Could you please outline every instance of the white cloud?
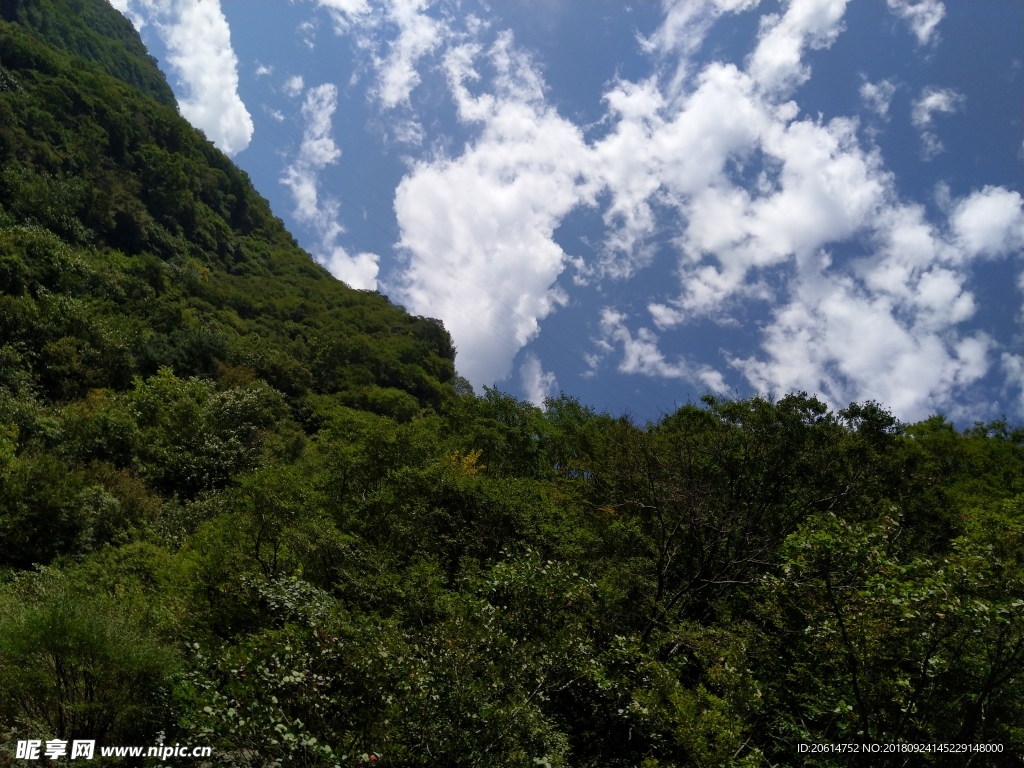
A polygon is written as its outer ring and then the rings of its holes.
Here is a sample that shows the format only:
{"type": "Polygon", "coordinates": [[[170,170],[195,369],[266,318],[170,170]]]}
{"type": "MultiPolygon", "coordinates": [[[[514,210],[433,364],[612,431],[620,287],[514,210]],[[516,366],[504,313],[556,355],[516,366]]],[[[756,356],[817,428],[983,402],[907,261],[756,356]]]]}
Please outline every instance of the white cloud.
{"type": "Polygon", "coordinates": [[[1012,254],[1019,254],[1024,248],[1024,211],[1020,194],[1000,187],[986,186],[982,191],[973,193],[956,207],[952,217],[952,225],[958,241],[968,256],[983,255],[996,257],[1012,254]]]}
{"type": "Polygon", "coordinates": [[[873,399],[883,402],[903,419],[915,420],[948,407],[956,393],[988,373],[995,342],[983,333],[963,333],[958,328],[976,311],[976,300],[967,287],[969,261],[980,256],[1000,256],[1018,252],[1024,239],[1024,217],[1019,194],[989,186],[952,206],[947,226],[940,229],[926,222],[922,207],[893,203],[880,212],[872,227],[876,250],[872,255],[853,262],[848,271],[834,267],[826,254],[799,261],[788,304],[776,310],[764,333],[764,358],[732,359],[732,363],[756,388],[779,393],[801,389],[821,394],[837,407],[853,400],[873,399]]]}
{"type": "Polygon", "coordinates": [[[1018,414],[1024,417],[1024,356],[1017,354],[1003,353],[1001,360],[1004,376],[1004,388],[1009,392],[1018,394],[1018,414]]]}
{"type": "Polygon", "coordinates": [[[419,85],[421,78],[417,68],[421,59],[437,50],[449,33],[447,26],[427,13],[432,0],[389,0],[385,3],[371,4],[363,0],[316,0],[317,4],[330,13],[336,33],[340,35],[353,35],[356,47],[369,54],[377,78],[371,92],[385,110],[409,104],[410,93],[419,85]],[[396,29],[397,33],[391,40],[381,33],[381,29],[396,29]]]}
{"type": "Polygon", "coordinates": [[[623,357],[617,368],[621,373],[641,374],[666,378],[689,378],[689,370],[681,362],[673,364],[666,361],[657,344],[657,336],[648,329],[641,327],[634,336],[625,325],[625,315],[607,307],[601,311],[601,328],[606,340],[622,345],[623,357]]]}
{"type": "MultiPolygon", "coordinates": [[[[950,399],[955,388],[971,384],[987,372],[987,355],[992,342],[982,334],[948,340],[948,325],[943,330],[901,321],[897,303],[890,297],[866,291],[848,276],[832,275],[816,270],[808,270],[794,288],[794,298],[775,312],[772,323],[765,330],[763,347],[768,359],[735,359],[731,361],[758,390],[778,393],[803,390],[822,395],[836,408],[854,400],[874,399],[885,404],[903,419],[917,420],[941,409],[950,399]]],[[[948,294],[960,288],[947,285],[942,287],[948,294]]]]}
{"type": "Polygon", "coordinates": [[[301,75],[294,75],[286,80],[283,86],[283,90],[287,96],[294,97],[300,95],[305,88],[304,81],[301,75]]]}
{"type": "Polygon", "coordinates": [[[728,158],[748,151],[772,118],[754,99],[752,81],[732,65],[711,64],[698,76],[696,90],[671,107],[653,80],[615,83],[604,97],[612,117],[616,119],[615,129],[594,147],[596,165],[611,194],[611,203],[603,215],[608,229],[603,273],[626,278],[650,258],[644,244],[657,225],[651,202],[680,203],[699,190],[713,188],[721,178],[728,158]]]}
{"type": "Polygon", "coordinates": [[[237,154],[248,146],[254,130],[252,119],[238,93],[238,61],[231,45],[229,27],[218,0],[119,0],[113,5],[131,19],[137,28],[151,22],[167,48],[167,59],[178,78],[176,93],[182,115],[194,126],[202,130],[217,147],[229,155],[237,154]]]}
{"type": "Polygon", "coordinates": [[[307,122],[297,160],[286,169],[282,182],[291,190],[296,203],[296,215],[300,220],[317,224],[318,229],[327,230],[330,224],[330,217],[323,217],[318,198],[318,172],[338,159],[341,153],[330,136],[331,118],[337,106],[337,88],[330,83],[310,89],[302,109],[302,113],[307,122]]]}
{"type": "MultiPolygon", "coordinates": [[[[613,198],[604,216],[609,229],[602,273],[625,278],[651,259],[646,243],[656,225],[651,202],[661,202],[677,208],[690,229],[681,241],[691,264],[683,267],[692,277],[689,306],[710,306],[739,287],[751,261],[766,260],[762,267],[786,257],[785,244],[779,237],[772,244],[757,235],[772,228],[769,221],[756,222],[757,215],[770,219],[786,215],[794,228],[814,226],[814,218],[792,207],[804,201],[819,209],[811,183],[799,190],[800,173],[778,176],[779,162],[766,166],[761,185],[768,192],[781,180],[792,182],[786,194],[772,201],[751,199],[744,189],[728,182],[729,163],[743,163],[757,148],[777,155],[781,150],[794,157],[788,168],[797,171],[804,150],[796,145],[805,138],[819,145],[855,141],[850,121],[835,121],[824,129],[808,122],[785,129],[797,112],[797,105],[777,97],[809,77],[810,71],[799,59],[804,48],[829,46],[841,30],[845,2],[838,0],[794,0],[783,17],[767,16],[746,73],[731,65],[712,62],[693,79],[697,88],[680,99],[667,98],[654,78],[637,83],[618,81],[604,95],[612,117],[617,118],[615,129],[595,147],[596,162],[613,198]],[[735,244],[730,262],[723,270],[694,265],[705,253],[716,252],[730,240],[735,244]]],[[[828,172],[840,175],[857,171],[837,164],[828,172]]],[[[830,153],[829,146],[820,146],[818,152],[830,153]]]]}
{"type": "Polygon", "coordinates": [[[316,34],[319,26],[316,20],[307,20],[300,23],[297,28],[299,34],[303,43],[310,51],[315,50],[316,44],[316,34]]]}
{"type": "Polygon", "coordinates": [[[926,161],[930,161],[939,154],[945,151],[945,146],[934,132],[924,131],[921,134],[921,158],[926,161]]]}
{"type": "MultiPolygon", "coordinates": [[[[677,306],[695,316],[715,310],[730,296],[762,292],[761,286],[745,282],[751,270],[763,270],[852,234],[876,211],[886,195],[887,178],[877,152],[860,149],[854,120],[836,119],[824,124],[793,118],[797,110],[791,102],[779,104],[760,95],[750,77],[732,66],[712,63],[699,75],[697,89],[680,103],[675,114],[664,115],[664,104],[648,82],[641,86],[618,84],[605,98],[621,118],[614,131],[594,148],[613,199],[604,217],[611,228],[609,251],[632,252],[653,231],[654,217],[649,201],[657,195],[678,212],[682,231],[677,241],[681,255],[680,270],[684,289],[677,306]],[[764,160],[759,182],[751,190],[731,179],[730,164],[745,162],[757,150],[764,160]]],[[[657,319],[661,325],[679,317],[661,312],[657,319]]],[[[620,267],[612,273],[628,272],[620,267]]]]}
{"type": "MultiPolygon", "coordinates": [[[[942,227],[927,223],[922,206],[900,202],[894,179],[876,147],[861,144],[855,118],[797,119],[799,108],[786,94],[811,75],[802,57],[805,48],[830,45],[842,29],[843,2],[791,2],[784,15],[767,18],[746,70],[713,61],[693,77],[693,90],[678,97],[655,79],[613,83],[605,95],[614,129],[594,146],[595,169],[612,197],[604,215],[608,226],[606,275],[625,277],[645,262],[645,245],[664,220],[654,204],[668,208],[676,218],[680,294],[647,303],[654,324],[664,332],[706,315],[730,325],[736,298],[781,301],[764,330],[760,354],[729,360],[754,388],[778,393],[801,389],[821,394],[835,405],[871,398],[890,404],[901,418],[917,418],[942,407],[988,372],[995,343],[984,334],[964,332],[961,325],[975,313],[977,301],[968,289],[970,260],[979,256],[1004,256],[1022,248],[1021,200],[1017,193],[993,186],[945,207],[949,218],[942,227]],[[868,256],[834,263],[827,246],[857,239],[870,248],[868,256]]],[[[601,313],[602,333],[592,367],[614,349],[621,350],[620,372],[675,379],[712,378],[714,373],[666,359],[650,329],[629,330],[621,313],[606,309],[601,313]]],[[[933,124],[933,115],[957,110],[963,98],[954,91],[932,88],[915,103],[914,125],[923,131],[933,124]]],[[[885,115],[896,86],[885,80],[861,85],[861,98],[877,114],[885,115]]]]}
{"type": "Polygon", "coordinates": [[[371,11],[370,3],[366,0],[316,0],[318,5],[328,10],[334,23],[336,31],[340,34],[345,34],[355,25],[361,22],[371,11]]]}
{"type": "Polygon", "coordinates": [[[688,57],[698,50],[714,21],[724,13],[737,13],[752,9],[758,5],[761,0],[692,0],[688,2],[676,2],[672,0],[662,0],[663,20],[654,33],[648,37],[638,35],[638,41],[645,52],[688,57]]]}
{"type": "Polygon", "coordinates": [[[897,87],[888,80],[883,80],[877,83],[872,83],[868,81],[863,82],[859,91],[862,100],[866,107],[883,118],[887,116],[891,100],[897,87]]]}
{"type": "Polygon", "coordinates": [[[138,7],[132,7],[139,5],[138,0],[109,0],[111,6],[117,10],[129,19],[138,32],[146,26],[147,22],[145,15],[138,10],[138,7]]]}
{"type": "Polygon", "coordinates": [[[756,83],[765,90],[785,91],[801,84],[810,77],[810,69],[801,61],[804,48],[820,49],[830,47],[842,30],[842,20],[848,0],[791,0],[784,15],[771,14],[763,17],[758,44],[750,58],[748,70],[756,83]]]}
{"type": "Polygon", "coordinates": [[[648,309],[656,326],[661,330],[665,330],[676,326],[683,322],[685,318],[685,314],[677,309],[657,302],[653,302],[648,305],[648,309]]]}
{"type": "Polygon", "coordinates": [[[964,97],[953,89],[945,89],[929,86],[924,89],[921,97],[914,102],[912,108],[912,124],[919,129],[928,128],[932,123],[934,114],[938,112],[947,114],[954,113],[964,101],[964,97]]]}
{"type": "Polygon", "coordinates": [[[919,45],[925,45],[938,39],[936,29],[945,14],[945,5],[939,0],[888,0],[888,6],[891,11],[906,21],[917,38],[919,45]]]}
{"type": "Polygon", "coordinates": [[[254,72],[256,78],[259,78],[268,75],[272,74],[273,70],[273,66],[268,66],[257,62],[256,68],[254,72]]]}
{"type": "Polygon", "coordinates": [[[395,120],[390,122],[391,133],[393,137],[398,143],[416,146],[422,145],[425,136],[425,132],[422,124],[415,120],[409,119],[405,120],[395,120]]]}
{"type": "Polygon", "coordinates": [[[302,223],[314,228],[321,240],[313,254],[332,274],[355,289],[376,289],[379,257],[371,253],[360,253],[352,257],[336,240],[346,231],[340,222],[338,201],[330,198],[321,198],[319,174],[326,167],[335,163],[341,156],[341,151],[331,137],[332,117],[337,107],[337,89],[332,83],[309,88],[302,109],[302,114],[306,124],[298,155],[285,171],[281,181],[291,191],[295,204],[295,216],[302,223]]]}
{"type": "Polygon", "coordinates": [[[930,160],[943,151],[944,147],[937,135],[930,129],[933,124],[933,117],[936,113],[949,114],[956,112],[964,102],[964,96],[951,89],[942,89],[930,86],[924,89],[921,97],[913,102],[911,116],[912,123],[920,132],[922,144],[922,157],[926,160],[930,160]]]}
{"type": "MultiPolygon", "coordinates": [[[[620,373],[644,375],[663,378],[679,379],[702,384],[708,389],[715,392],[726,392],[726,385],[722,374],[709,366],[688,364],[681,360],[674,363],[668,362],[659,348],[657,335],[645,327],[639,328],[635,335],[626,326],[626,315],[606,306],[600,313],[600,324],[602,335],[597,344],[606,354],[621,345],[622,358],[617,367],[620,373]]],[[[593,369],[599,364],[601,356],[590,357],[589,363],[593,369]]]]}
{"type": "Polygon", "coordinates": [[[441,44],[443,28],[441,24],[423,12],[428,5],[427,0],[397,0],[388,6],[388,19],[399,28],[398,37],[389,43],[387,56],[375,60],[378,73],[376,95],[386,110],[408,102],[410,94],[420,81],[416,66],[423,56],[434,51],[441,44]]]}
{"type": "Polygon", "coordinates": [[[366,290],[375,290],[377,286],[377,277],[379,269],[379,255],[369,252],[361,252],[353,256],[340,246],[335,246],[322,263],[333,275],[344,282],[352,288],[366,290]]]}
{"type": "Polygon", "coordinates": [[[755,7],[760,0],[690,0],[686,2],[676,2],[672,0],[662,0],[664,20],[650,37],[638,36],[638,42],[645,52],[655,54],[675,67],[674,73],[664,88],[671,98],[680,93],[688,76],[691,56],[698,51],[707,33],[715,21],[725,13],[739,13],[755,7]]]}
{"type": "Polygon", "coordinates": [[[515,47],[511,35],[502,33],[486,55],[497,72],[490,92],[472,97],[465,83],[479,78],[473,62],[483,52],[479,45],[465,44],[448,50],[444,63],[461,122],[480,131],[459,156],[417,161],[396,190],[395,207],[401,231],[400,245],[410,258],[399,285],[402,302],[412,311],[441,318],[456,340],[459,371],[475,385],[492,383],[508,376],[514,355],[539,332],[539,322],[566,299],[553,285],[564,267],[566,255],[552,237],[563,216],[579,204],[593,204],[596,187],[588,178],[590,157],[580,130],[543,101],[543,82],[529,58],[515,47]]]}
{"type": "Polygon", "coordinates": [[[554,396],[557,392],[557,381],[553,372],[544,371],[538,358],[532,353],[527,353],[520,367],[520,376],[521,384],[528,400],[538,407],[543,407],[545,398],[554,396]]]}

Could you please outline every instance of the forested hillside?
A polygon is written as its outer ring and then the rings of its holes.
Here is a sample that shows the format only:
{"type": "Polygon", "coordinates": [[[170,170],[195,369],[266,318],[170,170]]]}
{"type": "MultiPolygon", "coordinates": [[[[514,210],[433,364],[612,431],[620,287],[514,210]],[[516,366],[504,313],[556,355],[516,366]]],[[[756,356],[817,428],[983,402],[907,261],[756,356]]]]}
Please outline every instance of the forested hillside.
{"type": "MultiPolygon", "coordinates": [[[[214,764],[257,766],[716,766],[1021,765],[1024,735],[1024,430],[999,422],[958,431],[940,416],[913,425],[898,423],[880,403],[853,404],[836,414],[807,394],[733,401],[708,397],[646,425],[593,411],[567,395],[541,409],[490,389],[479,397],[454,373],[455,348],[439,321],[412,316],[377,293],[350,290],[309,259],[238,168],[178,115],[170,90],[129,23],[103,0],[0,0],[0,765],[14,765],[18,739],[95,739],[98,745],[209,744],[214,764]],[[1001,753],[806,753],[800,743],[999,744],[1001,753]]],[[[95,764],[159,764],[98,755],[95,764]]]]}

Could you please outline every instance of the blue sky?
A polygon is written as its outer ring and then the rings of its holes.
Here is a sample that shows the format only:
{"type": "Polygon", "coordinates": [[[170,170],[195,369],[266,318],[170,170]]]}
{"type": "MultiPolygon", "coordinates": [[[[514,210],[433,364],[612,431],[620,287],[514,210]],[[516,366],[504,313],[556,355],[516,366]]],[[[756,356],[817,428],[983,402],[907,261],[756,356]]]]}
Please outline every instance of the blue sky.
{"type": "Polygon", "coordinates": [[[379,290],[414,313],[442,318],[458,346],[457,368],[478,388],[490,384],[535,402],[563,390],[598,408],[648,419],[710,391],[741,396],[807,390],[837,407],[870,398],[909,422],[940,412],[960,423],[1024,415],[1024,5],[1017,1],[717,0],[653,3],[309,0],[111,0],[139,29],[177,93],[182,113],[244,168],[305,249],[350,286],[379,290]]]}

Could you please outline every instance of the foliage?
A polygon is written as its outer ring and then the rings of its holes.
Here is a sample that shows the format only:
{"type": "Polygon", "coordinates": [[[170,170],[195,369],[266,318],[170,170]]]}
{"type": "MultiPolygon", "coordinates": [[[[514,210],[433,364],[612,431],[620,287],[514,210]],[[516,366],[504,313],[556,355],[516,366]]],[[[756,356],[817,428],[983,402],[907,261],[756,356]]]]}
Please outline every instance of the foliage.
{"type": "Polygon", "coordinates": [[[171,676],[176,664],[175,653],[157,638],[150,626],[160,615],[122,592],[119,596],[93,594],[66,576],[45,571],[38,574],[25,574],[9,583],[0,602],[0,688],[5,692],[0,701],[0,713],[24,731],[65,739],[87,733],[101,741],[128,741],[144,737],[166,722],[171,676]]]}

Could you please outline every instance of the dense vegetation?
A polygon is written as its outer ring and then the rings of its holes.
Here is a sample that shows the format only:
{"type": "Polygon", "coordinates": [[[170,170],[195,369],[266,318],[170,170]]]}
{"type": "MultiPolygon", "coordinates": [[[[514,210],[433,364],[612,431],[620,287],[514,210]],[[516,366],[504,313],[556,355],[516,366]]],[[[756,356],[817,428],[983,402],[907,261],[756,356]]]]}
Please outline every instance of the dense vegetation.
{"type": "Polygon", "coordinates": [[[873,402],[834,412],[802,393],[776,401],[703,399],[646,426],[594,412],[565,395],[539,409],[492,390],[479,397],[454,375],[454,347],[438,321],[410,316],[377,294],[349,290],[309,260],[237,169],[177,114],[163,80],[128,24],[102,0],[0,1],[0,28],[0,765],[11,765],[18,738],[92,738],[105,745],[212,744],[215,763],[260,766],[518,766],[1017,765],[1024,748],[1024,433],[1001,422],[958,431],[940,417],[905,426],[873,402]],[[800,742],[1001,743],[1002,755],[804,754],[800,742]]]}

